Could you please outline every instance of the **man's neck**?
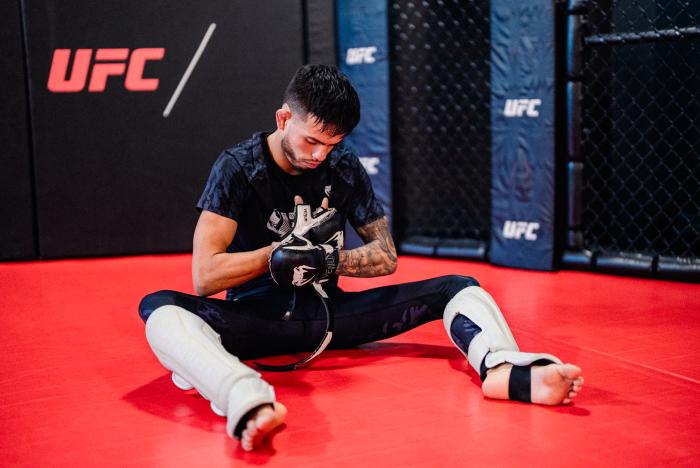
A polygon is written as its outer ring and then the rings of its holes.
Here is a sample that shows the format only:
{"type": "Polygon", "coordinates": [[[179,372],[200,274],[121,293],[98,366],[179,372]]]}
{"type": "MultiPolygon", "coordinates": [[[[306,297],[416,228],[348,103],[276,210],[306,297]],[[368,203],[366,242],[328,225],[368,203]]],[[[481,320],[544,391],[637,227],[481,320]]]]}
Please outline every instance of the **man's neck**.
{"type": "Polygon", "coordinates": [[[301,173],[291,165],[284,153],[281,142],[282,136],[278,129],[266,137],[267,143],[271,154],[278,167],[285,172],[292,175],[297,175],[301,173]]]}

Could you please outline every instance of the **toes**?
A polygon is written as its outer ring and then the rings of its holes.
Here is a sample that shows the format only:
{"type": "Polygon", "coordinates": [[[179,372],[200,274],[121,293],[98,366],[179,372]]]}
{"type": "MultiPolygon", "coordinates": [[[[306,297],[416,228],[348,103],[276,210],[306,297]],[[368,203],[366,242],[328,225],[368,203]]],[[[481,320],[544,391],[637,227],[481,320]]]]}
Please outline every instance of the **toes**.
{"type": "Polygon", "coordinates": [[[251,419],[247,422],[246,427],[246,431],[244,432],[247,432],[249,438],[252,439],[255,437],[258,431],[258,428],[255,421],[251,419]]]}
{"type": "Polygon", "coordinates": [[[565,364],[558,367],[560,374],[564,377],[568,379],[574,380],[575,379],[580,378],[581,370],[579,367],[571,364],[565,364]]]}
{"type": "Polygon", "coordinates": [[[282,423],[287,413],[287,408],[280,403],[274,402],[274,408],[264,407],[259,410],[246,422],[245,427],[241,434],[240,445],[243,450],[248,451],[252,451],[274,427],[282,423]]]}
{"type": "Polygon", "coordinates": [[[252,438],[247,430],[244,430],[242,434],[240,443],[242,448],[247,451],[251,451],[253,448],[253,443],[252,438]]]}
{"type": "Polygon", "coordinates": [[[241,439],[241,446],[244,450],[249,451],[253,450],[254,448],[255,437],[258,433],[252,433],[247,430],[243,432],[241,439]]]}
{"type": "Polygon", "coordinates": [[[566,404],[564,405],[571,403],[571,399],[567,398],[565,398],[562,402],[562,404],[566,404]]]}

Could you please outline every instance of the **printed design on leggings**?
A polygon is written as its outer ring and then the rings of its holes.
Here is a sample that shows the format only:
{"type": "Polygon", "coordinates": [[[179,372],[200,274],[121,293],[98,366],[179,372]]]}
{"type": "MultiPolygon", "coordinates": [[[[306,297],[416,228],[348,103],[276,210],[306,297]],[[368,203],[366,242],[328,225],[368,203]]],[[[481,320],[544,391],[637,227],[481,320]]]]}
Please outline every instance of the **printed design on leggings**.
{"type": "Polygon", "coordinates": [[[400,321],[390,322],[385,322],[382,331],[385,335],[392,334],[400,334],[418,325],[421,321],[421,317],[425,315],[429,307],[425,304],[413,305],[404,310],[400,321]]]}

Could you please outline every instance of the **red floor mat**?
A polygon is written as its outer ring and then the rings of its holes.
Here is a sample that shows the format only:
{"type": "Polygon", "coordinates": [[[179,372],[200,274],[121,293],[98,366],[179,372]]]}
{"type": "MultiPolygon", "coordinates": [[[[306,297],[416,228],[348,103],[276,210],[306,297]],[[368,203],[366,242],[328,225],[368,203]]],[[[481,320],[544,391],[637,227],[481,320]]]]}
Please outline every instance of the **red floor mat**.
{"type": "Polygon", "coordinates": [[[0,372],[0,458],[3,466],[217,466],[236,464],[279,466],[578,466],[697,466],[700,453],[700,365],[693,352],[700,339],[700,289],[697,285],[570,272],[546,273],[498,268],[487,264],[403,257],[396,275],[369,280],[343,279],[343,287],[352,290],[452,273],[476,276],[500,303],[523,350],[545,350],[582,366],[587,383],[574,406],[550,408],[484,399],[466,362],[449,341],[439,321],[392,339],[351,350],[325,352],[310,368],[290,373],[265,374],[291,412],[285,426],[256,453],[245,453],[224,434],[225,420],[212,414],[206,401],[194,393],[178,391],[148,349],[135,308],[143,294],[163,288],[191,291],[189,255],[0,264],[0,327],[2,331],[0,372]]]}

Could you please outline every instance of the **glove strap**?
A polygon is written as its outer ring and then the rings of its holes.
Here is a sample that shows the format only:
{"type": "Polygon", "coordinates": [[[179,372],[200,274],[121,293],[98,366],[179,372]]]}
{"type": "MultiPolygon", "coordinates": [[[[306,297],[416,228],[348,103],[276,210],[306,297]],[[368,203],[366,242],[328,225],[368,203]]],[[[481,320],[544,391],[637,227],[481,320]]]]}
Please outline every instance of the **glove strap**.
{"type": "Polygon", "coordinates": [[[253,363],[261,370],[277,372],[295,370],[308,363],[323,352],[331,342],[333,334],[333,325],[334,327],[333,315],[329,298],[322,286],[318,283],[313,283],[313,287],[323,306],[326,314],[326,328],[324,337],[314,351],[307,357],[299,361],[286,365],[269,365],[258,362],[253,363]]]}
{"type": "Polygon", "coordinates": [[[338,266],[339,260],[339,251],[332,246],[325,244],[319,245],[324,249],[325,253],[325,270],[321,276],[320,280],[324,280],[334,274],[338,266]]]}

